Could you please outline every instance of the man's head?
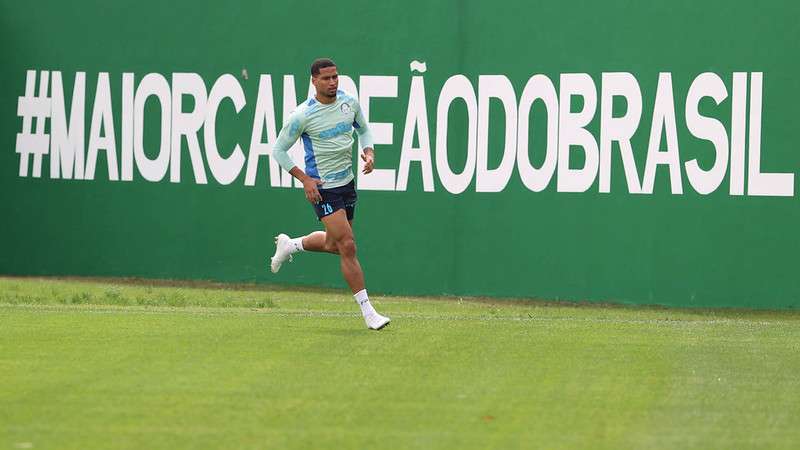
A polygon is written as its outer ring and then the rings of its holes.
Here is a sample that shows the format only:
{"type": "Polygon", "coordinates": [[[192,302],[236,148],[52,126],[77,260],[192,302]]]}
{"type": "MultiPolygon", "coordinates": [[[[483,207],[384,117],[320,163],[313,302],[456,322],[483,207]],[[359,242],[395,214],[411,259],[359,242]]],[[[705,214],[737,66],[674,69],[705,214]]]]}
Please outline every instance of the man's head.
{"type": "Polygon", "coordinates": [[[338,72],[335,64],[331,59],[325,58],[321,58],[314,61],[311,66],[312,82],[316,88],[317,96],[332,100],[336,98],[336,94],[338,89],[338,72]]]}

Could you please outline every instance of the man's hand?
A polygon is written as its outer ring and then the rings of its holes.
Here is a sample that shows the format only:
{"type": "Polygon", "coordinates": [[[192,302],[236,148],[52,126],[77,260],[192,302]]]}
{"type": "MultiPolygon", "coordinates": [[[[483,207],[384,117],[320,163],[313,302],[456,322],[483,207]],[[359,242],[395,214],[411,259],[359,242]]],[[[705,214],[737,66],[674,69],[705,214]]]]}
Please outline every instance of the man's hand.
{"type": "Polygon", "coordinates": [[[319,179],[310,177],[306,177],[303,181],[304,190],[307,200],[313,204],[315,204],[323,200],[318,190],[318,186],[322,185],[324,183],[319,179]]]}
{"type": "Polygon", "coordinates": [[[368,174],[372,172],[374,167],[374,153],[373,149],[368,147],[364,151],[361,155],[362,160],[365,162],[363,170],[363,174],[368,174]]]}
{"type": "Polygon", "coordinates": [[[302,182],[304,187],[304,192],[307,200],[313,204],[320,202],[322,198],[318,190],[318,186],[324,183],[319,179],[310,177],[298,167],[296,166],[289,169],[289,173],[294,177],[302,182]]]}

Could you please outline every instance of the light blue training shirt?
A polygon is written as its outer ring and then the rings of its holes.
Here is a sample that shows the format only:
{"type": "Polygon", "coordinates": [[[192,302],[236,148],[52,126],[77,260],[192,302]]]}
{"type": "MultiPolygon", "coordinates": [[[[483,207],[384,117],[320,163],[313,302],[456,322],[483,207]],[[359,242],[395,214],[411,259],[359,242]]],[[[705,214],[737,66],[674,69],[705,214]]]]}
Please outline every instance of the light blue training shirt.
{"type": "Polygon", "coordinates": [[[336,100],[329,104],[322,104],[314,98],[310,98],[296,108],[279,134],[273,149],[273,156],[282,168],[288,171],[296,166],[287,152],[300,137],[305,151],[305,172],[309,176],[323,181],[322,188],[327,189],[346,185],[353,179],[352,160],[353,129],[358,133],[360,148],[373,147],[372,138],[357,99],[338,89],[336,100]]]}

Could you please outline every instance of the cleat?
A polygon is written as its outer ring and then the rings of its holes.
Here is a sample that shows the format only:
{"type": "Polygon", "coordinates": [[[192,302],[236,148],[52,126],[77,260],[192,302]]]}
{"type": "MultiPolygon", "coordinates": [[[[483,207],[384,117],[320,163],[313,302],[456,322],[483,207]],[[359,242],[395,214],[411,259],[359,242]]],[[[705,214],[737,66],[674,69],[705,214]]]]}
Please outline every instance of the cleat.
{"type": "Polygon", "coordinates": [[[364,317],[367,327],[368,328],[374,330],[380,330],[385,327],[390,323],[390,318],[381,315],[376,312],[364,317]]]}
{"type": "Polygon", "coordinates": [[[292,260],[289,238],[286,234],[280,234],[275,237],[275,242],[276,248],[275,253],[270,260],[270,268],[273,273],[277,273],[280,269],[282,264],[287,261],[291,262],[292,260]]]}

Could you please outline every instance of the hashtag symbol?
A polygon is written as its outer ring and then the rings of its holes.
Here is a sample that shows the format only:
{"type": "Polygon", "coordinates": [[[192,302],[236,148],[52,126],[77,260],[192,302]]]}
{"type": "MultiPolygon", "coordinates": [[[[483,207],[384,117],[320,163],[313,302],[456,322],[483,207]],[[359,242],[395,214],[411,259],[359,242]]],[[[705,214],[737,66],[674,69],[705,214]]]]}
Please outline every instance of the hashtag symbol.
{"type": "Polygon", "coordinates": [[[19,176],[24,177],[28,176],[29,156],[33,154],[33,165],[32,176],[37,178],[41,176],[42,156],[49,152],[50,136],[44,132],[46,119],[51,115],[51,100],[47,95],[48,91],[49,71],[41,71],[38,96],[34,95],[36,80],[36,71],[28,70],[26,78],[25,96],[18,98],[18,104],[17,115],[23,119],[22,132],[17,134],[16,141],[16,152],[20,154],[19,176]],[[35,133],[33,129],[32,119],[36,119],[35,133]]]}

